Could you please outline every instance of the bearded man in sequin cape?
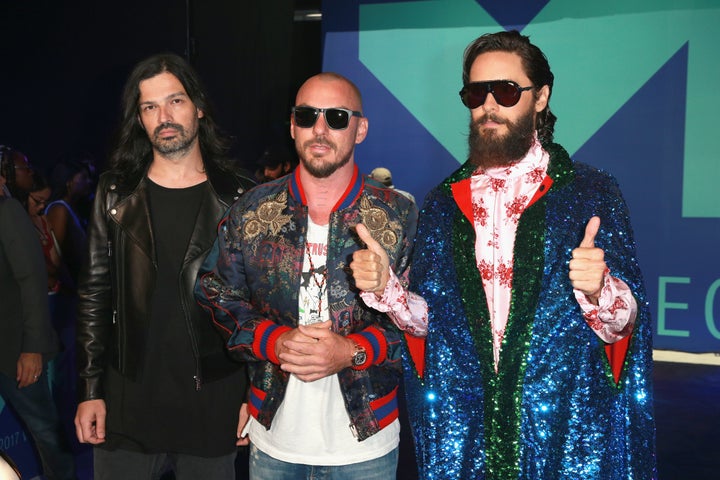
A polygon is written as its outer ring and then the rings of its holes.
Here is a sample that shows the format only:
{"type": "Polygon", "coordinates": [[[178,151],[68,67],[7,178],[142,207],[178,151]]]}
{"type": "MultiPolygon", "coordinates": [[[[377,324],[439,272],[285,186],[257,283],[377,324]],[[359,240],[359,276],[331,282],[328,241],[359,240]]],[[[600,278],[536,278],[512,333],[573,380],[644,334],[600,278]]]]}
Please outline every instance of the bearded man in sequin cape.
{"type": "Polygon", "coordinates": [[[405,380],[421,479],[656,479],[655,438],[652,399],[651,323],[626,205],[615,180],[603,171],[572,161],[562,147],[551,142],[555,119],[548,106],[553,80],[545,55],[516,31],[481,36],[465,50],[462,100],[471,109],[470,160],[427,195],[421,215],[413,258],[410,289],[422,295],[429,305],[429,328],[424,344],[408,342],[405,380]],[[514,80],[517,92],[501,81],[514,80]]]}

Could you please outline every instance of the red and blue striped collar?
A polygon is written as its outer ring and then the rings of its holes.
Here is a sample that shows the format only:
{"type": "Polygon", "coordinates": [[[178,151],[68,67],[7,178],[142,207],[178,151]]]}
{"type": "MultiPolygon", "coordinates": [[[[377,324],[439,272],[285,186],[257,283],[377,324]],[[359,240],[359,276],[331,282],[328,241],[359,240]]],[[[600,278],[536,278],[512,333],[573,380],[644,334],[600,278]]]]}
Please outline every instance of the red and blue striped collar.
{"type": "MultiPolygon", "coordinates": [[[[353,175],[345,191],[331,211],[337,211],[348,207],[354,203],[360,195],[363,190],[365,181],[363,175],[360,175],[357,165],[354,165],[353,175]]],[[[290,178],[289,185],[291,195],[298,201],[300,201],[303,205],[307,205],[307,201],[300,177],[300,167],[298,167],[290,178]]]]}

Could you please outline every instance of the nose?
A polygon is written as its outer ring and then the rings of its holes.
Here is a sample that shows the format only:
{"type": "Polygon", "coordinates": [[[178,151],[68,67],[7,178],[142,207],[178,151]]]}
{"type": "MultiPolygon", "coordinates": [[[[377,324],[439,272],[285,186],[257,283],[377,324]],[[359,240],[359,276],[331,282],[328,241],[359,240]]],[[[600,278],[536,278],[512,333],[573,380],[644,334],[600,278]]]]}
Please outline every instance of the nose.
{"type": "Polygon", "coordinates": [[[158,108],[158,119],[160,123],[163,123],[172,121],[172,117],[171,110],[169,105],[165,104],[166,105],[160,105],[158,108]]]}
{"type": "Polygon", "coordinates": [[[325,120],[325,112],[319,112],[315,123],[313,126],[313,133],[317,135],[325,133],[329,128],[325,120]]]}
{"type": "Polygon", "coordinates": [[[488,92],[484,102],[481,106],[485,112],[497,111],[499,107],[494,96],[494,92],[488,92]]]}

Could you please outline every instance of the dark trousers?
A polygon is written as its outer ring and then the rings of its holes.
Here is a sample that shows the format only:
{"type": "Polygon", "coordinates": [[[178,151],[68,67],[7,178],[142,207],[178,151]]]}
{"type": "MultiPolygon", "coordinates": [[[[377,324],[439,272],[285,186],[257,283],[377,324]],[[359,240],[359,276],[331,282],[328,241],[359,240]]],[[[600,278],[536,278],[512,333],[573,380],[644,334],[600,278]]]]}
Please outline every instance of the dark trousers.
{"type": "Polygon", "coordinates": [[[175,480],[232,480],[236,479],[235,468],[235,461],[236,453],[219,457],[208,458],[182,454],[165,453],[155,454],[147,454],[121,449],[109,450],[95,447],[94,452],[94,480],[158,480],[166,473],[173,471],[175,480]]]}
{"type": "Polygon", "coordinates": [[[33,441],[41,461],[44,475],[50,480],[72,480],[76,479],[74,460],[72,455],[70,443],[60,421],[57,409],[50,390],[45,368],[38,381],[19,390],[16,380],[0,373],[0,394],[17,415],[28,431],[33,441]]]}

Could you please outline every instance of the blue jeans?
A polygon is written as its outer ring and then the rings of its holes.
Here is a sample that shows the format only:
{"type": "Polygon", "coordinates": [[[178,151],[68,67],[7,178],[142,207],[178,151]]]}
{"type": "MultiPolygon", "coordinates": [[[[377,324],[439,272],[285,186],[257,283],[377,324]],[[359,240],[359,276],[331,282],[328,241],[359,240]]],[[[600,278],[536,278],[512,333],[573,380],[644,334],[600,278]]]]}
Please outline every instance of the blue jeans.
{"type": "Polygon", "coordinates": [[[111,451],[96,447],[94,451],[94,480],[149,480],[160,479],[166,472],[173,471],[175,480],[232,480],[236,479],[235,464],[236,453],[218,457],[209,458],[190,455],[169,453],[149,454],[119,449],[111,451]]]}
{"type": "Polygon", "coordinates": [[[72,480],[76,478],[74,461],[69,440],[63,428],[49,387],[49,383],[46,374],[47,368],[44,368],[42,373],[36,382],[26,387],[18,389],[16,380],[0,373],[0,394],[14,411],[27,429],[33,441],[40,458],[45,477],[50,480],[72,480]]]}
{"type": "Polygon", "coordinates": [[[396,479],[398,460],[398,448],[380,458],[354,464],[335,466],[317,466],[284,462],[265,454],[251,444],[249,469],[250,473],[250,480],[382,480],[396,479]]]}

